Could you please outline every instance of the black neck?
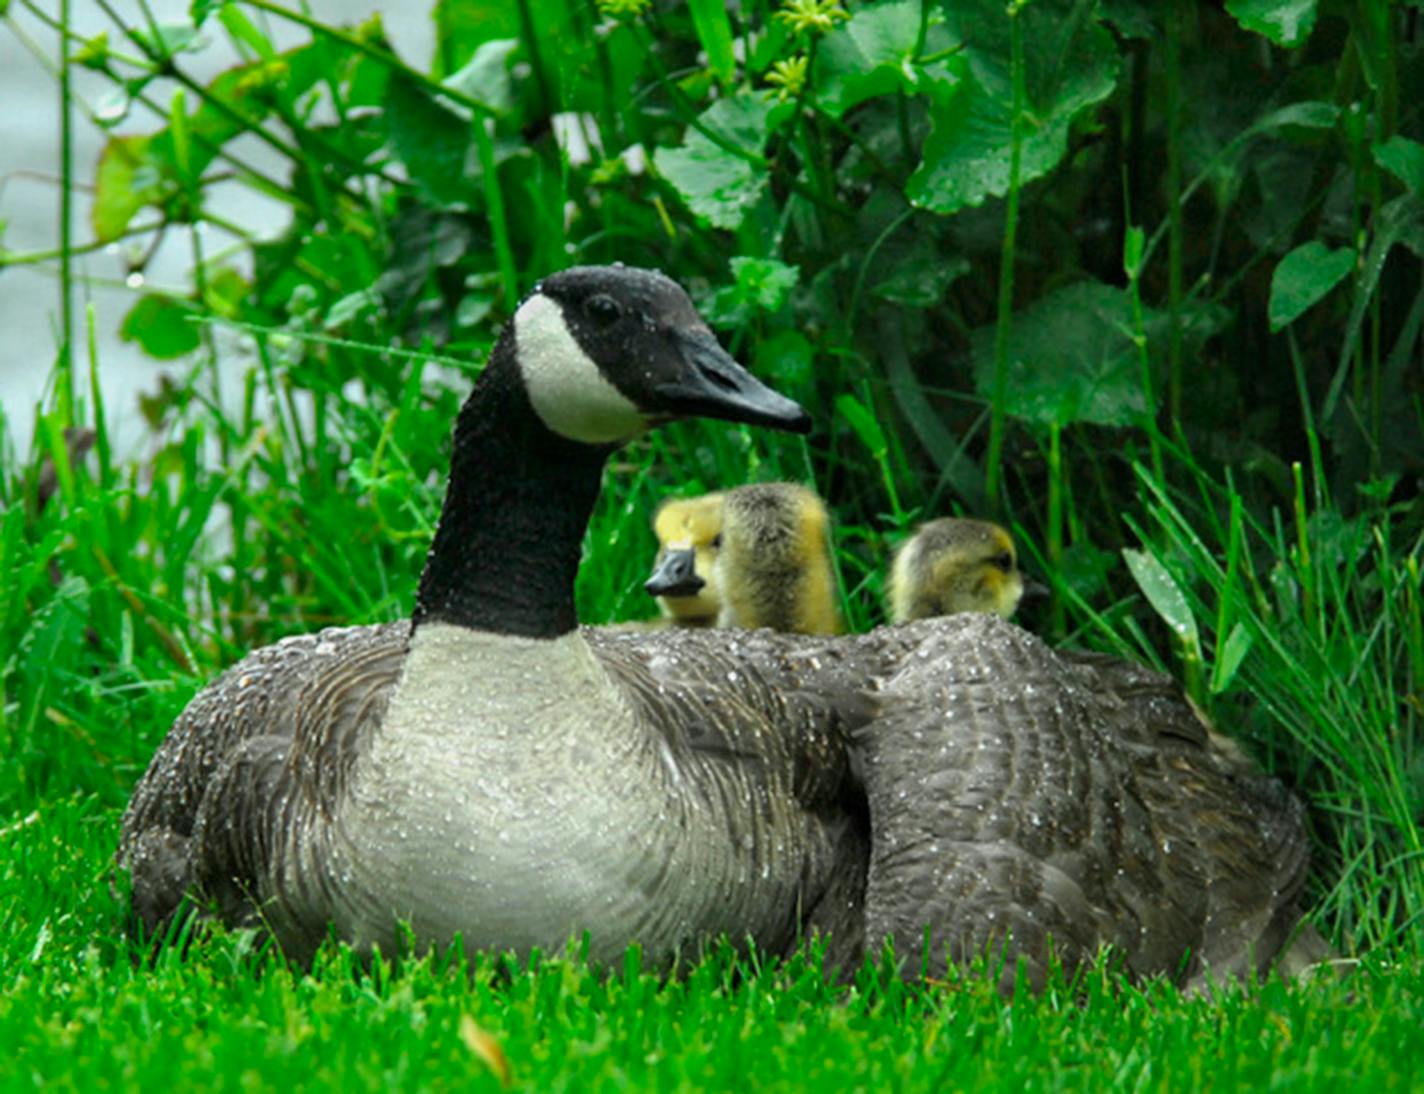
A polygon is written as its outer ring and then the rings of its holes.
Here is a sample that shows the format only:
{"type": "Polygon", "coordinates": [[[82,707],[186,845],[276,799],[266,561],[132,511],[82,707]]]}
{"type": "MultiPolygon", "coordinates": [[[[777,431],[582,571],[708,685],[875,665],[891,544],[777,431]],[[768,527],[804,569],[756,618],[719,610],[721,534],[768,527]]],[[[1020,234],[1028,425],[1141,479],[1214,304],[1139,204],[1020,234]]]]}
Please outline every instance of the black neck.
{"type": "Polygon", "coordinates": [[[494,633],[551,639],[577,627],[574,590],[583,537],[599,492],[603,464],[612,448],[571,442],[549,431],[534,412],[518,375],[510,336],[499,341],[486,369],[461,411],[456,424],[450,475],[439,524],[420,580],[413,625],[439,621],[494,633]]]}

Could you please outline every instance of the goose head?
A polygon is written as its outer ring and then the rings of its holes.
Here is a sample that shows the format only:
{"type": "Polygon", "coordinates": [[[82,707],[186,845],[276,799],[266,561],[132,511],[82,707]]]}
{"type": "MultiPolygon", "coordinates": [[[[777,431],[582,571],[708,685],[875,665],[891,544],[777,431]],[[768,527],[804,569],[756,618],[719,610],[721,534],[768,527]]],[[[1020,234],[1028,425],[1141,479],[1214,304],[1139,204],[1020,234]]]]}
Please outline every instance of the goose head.
{"type": "Polygon", "coordinates": [[[808,433],[811,419],[800,406],[759,382],[722,348],[681,287],[659,272],[621,266],[576,267],[545,278],[521,304],[512,320],[515,363],[534,411],[550,431],[571,441],[591,445],[620,444],[661,423],[675,418],[706,417],[808,433]]]}
{"type": "Polygon", "coordinates": [[[680,285],[658,272],[616,265],[573,268],[545,277],[520,304],[493,347],[488,364],[457,419],[449,480],[438,527],[422,576],[413,620],[416,629],[433,620],[509,635],[552,638],[576,627],[573,593],[583,535],[599,491],[604,462],[614,448],[658,424],[678,418],[705,417],[800,432],[810,431],[810,418],[799,405],[758,381],[722,349],[680,285]]]}
{"type": "Polygon", "coordinates": [[[720,542],[724,493],[718,492],[697,497],[668,499],[659,506],[653,519],[653,530],[660,544],[653,572],[644,585],[646,590],[657,599],[665,617],[680,626],[709,626],[715,624],[721,605],[715,563],[720,542]]]}
{"type": "Polygon", "coordinates": [[[896,552],[887,591],[889,613],[894,623],[967,611],[988,612],[1007,618],[1013,615],[1025,591],[1025,582],[1018,568],[1014,544],[1006,530],[992,522],[962,518],[943,518],[926,523],[896,552]]]}

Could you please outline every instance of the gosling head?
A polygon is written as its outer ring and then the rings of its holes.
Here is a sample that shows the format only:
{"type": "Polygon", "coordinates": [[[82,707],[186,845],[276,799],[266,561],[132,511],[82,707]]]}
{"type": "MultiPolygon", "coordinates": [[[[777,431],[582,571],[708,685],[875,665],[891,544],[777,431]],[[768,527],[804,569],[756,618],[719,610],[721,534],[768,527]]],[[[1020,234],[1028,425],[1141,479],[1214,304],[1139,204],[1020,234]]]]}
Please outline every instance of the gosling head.
{"type": "Polygon", "coordinates": [[[1013,540],[1003,528],[991,522],[959,518],[943,518],[923,524],[912,538],[901,545],[894,558],[887,594],[889,613],[894,623],[967,611],[988,612],[1007,618],[1014,613],[1024,593],[1025,583],[1018,568],[1013,540]]]}
{"type": "Polygon", "coordinates": [[[653,572],[645,584],[647,591],[657,598],[664,616],[679,626],[710,626],[715,625],[721,606],[715,562],[720,542],[724,494],[717,492],[698,497],[669,499],[660,505],[654,517],[653,530],[659,542],[659,549],[653,572]]]}
{"type": "Polygon", "coordinates": [[[808,433],[811,419],[800,406],[757,381],[721,347],[680,285],[659,272],[616,265],[573,268],[545,277],[519,307],[511,323],[520,378],[533,409],[548,429],[569,440],[592,445],[612,445],[627,441],[662,421],[683,417],[707,417],[808,433]]]}
{"type": "Polygon", "coordinates": [[[766,627],[782,631],[807,634],[839,634],[843,629],[838,606],[837,587],[831,555],[831,520],[824,504],[815,493],[794,483],[769,483],[740,487],[724,495],[721,542],[714,566],[721,603],[718,626],[751,628],[766,627]]]}

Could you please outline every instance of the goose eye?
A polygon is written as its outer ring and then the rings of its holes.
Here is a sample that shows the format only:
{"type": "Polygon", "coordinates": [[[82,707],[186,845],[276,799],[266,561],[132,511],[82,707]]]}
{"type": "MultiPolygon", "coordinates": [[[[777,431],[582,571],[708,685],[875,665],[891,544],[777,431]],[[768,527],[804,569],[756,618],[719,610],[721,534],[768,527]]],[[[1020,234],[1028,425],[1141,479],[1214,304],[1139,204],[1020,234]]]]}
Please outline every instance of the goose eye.
{"type": "Polygon", "coordinates": [[[618,302],[606,294],[596,294],[588,299],[584,307],[586,314],[596,323],[601,326],[609,326],[618,320],[622,314],[622,309],[618,302]]]}
{"type": "Polygon", "coordinates": [[[1012,555],[1007,552],[1002,552],[990,560],[990,564],[1003,572],[1008,573],[1013,569],[1014,563],[1012,555]]]}
{"type": "Polygon", "coordinates": [[[722,542],[722,535],[719,533],[713,537],[710,545],[712,549],[720,549],[722,542]]]}

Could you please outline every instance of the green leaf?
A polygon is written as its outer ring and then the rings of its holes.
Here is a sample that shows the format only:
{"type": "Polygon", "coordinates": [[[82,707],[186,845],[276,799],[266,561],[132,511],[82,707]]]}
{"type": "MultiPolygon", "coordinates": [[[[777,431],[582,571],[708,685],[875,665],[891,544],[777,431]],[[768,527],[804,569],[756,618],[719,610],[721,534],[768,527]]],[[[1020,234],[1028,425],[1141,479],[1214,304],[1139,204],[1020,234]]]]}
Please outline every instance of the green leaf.
{"type": "Polygon", "coordinates": [[[1232,629],[1226,640],[1219,646],[1210,684],[1211,694],[1220,695],[1228,689],[1241,664],[1253,645],[1251,634],[1238,622],[1232,629]]]}
{"type": "Polygon", "coordinates": [[[475,51],[469,62],[457,71],[442,81],[442,85],[464,94],[486,106],[494,114],[504,116],[512,111],[517,100],[510,71],[511,58],[520,45],[518,38],[492,40],[482,43],[475,51]]]}
{"type": "Polygon", "coordinates": [[[1375,162],[1399,179],[1411,193],[1417,196],[1424,196],[1424,145],[1403,136],[1397,135],[1383,144],[1375,146],[1372,151],[1375,162]]]}
{"type": "Polygon", "coordinates": [[[91,223],[98,241],[114,240],[122,236],[136,213],[146,205],[161,205],[166,192],[161,172],[151,154],[151,136],[121,136],[111,138],[105,145],[97,167],[94,200],[91,212],[91,223]]]}
{"type": "MultiPolygon", "coordinates": [[[[960,77],[955,67],[963,64],[958,58],[944,57],[927,65],[914,60],[919,33],[921,4],[916,0],[898,0],[861,10],[822,39],[816,58],[815,77],[818,104],[834,117],[872,97],[902,91],[911,95],[933,90],[933,94],[947,96],[960,77]]],[[[942,25],[942,20],[935,19],[927,35],[924,54],[939,55],[955,44],[942,25]]]]}
{"type": "Polygon", "coordinates": [[[885,435],[878,420],[858,399],[848,393],[838,396],[835,403],[837,411],[854,433],[872,454],[879,458],[887,452],[888,446],[885,435]]]}
{"type": "MultiPolygon", "coordinates": [[[[277,54],[269,39],[256,26],[236,4],[228,2],[223,4],[219,11],[219,18],[224,27],[234,39],[245,44],[260,58],[267,61],[274,60],[277,54]]],[[[195,17],[195,24],[200,21],[195,17]]]]}
{"type": "Polygon", "coordinates": [[[143,24],[131,27],[128,32],[156,57],[169,58],[183,52],[199,52],[208,45],[208,38],[192,23],[167,23],[151,28],[143,24]]]}
{"type": "Polygon", "coordinates": [[[708,306],[707,319],[718,325],[737,325],[747,322],[757,313],[775,313],[783,307],[799,278],[799,268],[771,259],[738,256],[731,259],[730,265],[735,284],[718,289],[708,306]]]}
{"type": "Polygon", "coordinates": [[[439,103],[422,87],[408,78],[398,77],[390,80],[385,101],[389,130],[396,152],[412,177],[442,204],[448,206],[466,206],[478,192],[471,184],[468,166],[471,155],[470,123],[439,103]]]}
{"type": "Polygon", "coordinates": [[[768,171],[760,155],[772,130],[786,114],[787,107],[777,107],[759,95],[745,91],[731,98],[720,100],[700,116],[700,122],[733,148],[743,151],[740,156],[697,130],[689,129],[680,148],[659,148],[654,155],[655,168],[676,189],[691,210],[718,228],[734,229],[740,225],[747,209],[757,202],[768,188],[768,171]]]}
{"type": "Polygon", "coordinates": [[[1135,581],[1153,608],[1187,649],[1193,651],[1199,651],[1199,638],[1196,623],[1185,596],[1170,573],[1153,554],[1125,547],[1122,552],[1135,581]]]}
{"type": "Polygon", "coordinates": [[[1270,112],[1256,120],[1242,136],[1252,136],[1290,125],[1311,129],[1331,129],[1339,119],[1339,108],[1330,103],[1321,101],[1300,101],[1270,112]]]}
{"type": "Polygon", "coordinates": [[[891,302],[918,309],[934,307],[940,302],[949,285],[969,272],[971,267],[967,258],[960,256],[947,258],[928,243],[922,243],[896,262],[890,275],[877,283],[874,288],[875,295],[891,302]]]}
{"type": "MultiPolygon", "coordinates": [[[[1140,423],[1148,410],[1142,386],[1138,349],[1133,337],[1132,303],[1126,292],[1098,282],[1079,282],[1048,294],[1014,317],[1009,343],[1007,414],[1043,425],[1065,426],[1076,421],[1125,427],[1140,423]]],[[[991,323],[974,331],[971,340],[978,390],[987,397],[993,390],[995,331],[991,323]]],[[[1224,318],[1216,310],[1195,310],[1184,314],[1186,340],[1198,343],[1220,328],[1224,318]]],[[[1166,338],[1167,314],[1144,308],[1144,325],[1150,348],[1166,338]]]]}
{"type": "Polygon", "coordinates": [[[1331,250],[1318,241],[1311,241],[1296,248],[1283,258],[1273,274],[1268,308],[1270,329],[1274,332],[1287,326],[1322,298],[1352,271],[1356,262],[1356,253],[1348,248],[1331,250]]]}
{"type": "Polygon", "coordinates": [[[724,86],[729,87],[735,82],[736,70],[731,28],[724,0],[688,0],[697,36],[708,58],[709,67],[724,86]]]}
{"type": "MultiPolygon", "coordinates": [[[[1140,422],[1148,411],[1142,386],[1136,346],[1129,337],[1132,321],[1131,303],[1126,293],[1101,283],[1083,282],[1052,292],[1015,317],[1009,341],[1007,414],[1046,425],[1084,421],[1104,425],[1127,426],[1140,422]]],[[[986,326],[975,333],[973,345],[979,391],[987,396],[993,391],[994,345],[993,330],[986,326]]]]}
{"type": "Polygon", "coordinates": [[[795,396],[798,392],[809,391],[813,378],[814,351],[810,342],[799,330],[787,329],[778,332],[761,342],[754,351],[755,374],[771,380],[775,389],[795,396]]]}
{"type": "Polygon", "coordinates": [[[197,349],[201,340],[200,326],[188,319],[201,313],[192,303],[160,295],[144,295],[125,317],[120,329],[120,337],[126,341],[138,343],[148,355],[161,360],[174,359],[197,349]]]}
{"type": "Polygon", "coordinates": [[[1226,7],[1243,28],[1264,35],[1277,45],[1287,48],[1293,48],[1302,44],[1311,33],[1317,16],[1318,0],[1228,0],[1226,7]]]}
{"type": "MultiPolygon", "coordinates": [[[[918,205],[944,214],[1008,193],[1014,116],[1009,17],[1001,0],[945,0],[948,32],[969,44],[964,53],[971,73],[946,100],[937,102],[931,114],[932,130],[924,145],[923,160],[909,181],[906,194],[918,205]]],[[[1115,86],[1119,59],[1110,34],[1090,18],[1074,17],[1078,6],[1067,0],[1039,0],[1019,12],[1023,27],[1026,102],[1020,124],[1020,184],[1045,175],[1059,163],[1066,151],[1069,126],[1082,111],[1106,98],[1115,86]]]]}

